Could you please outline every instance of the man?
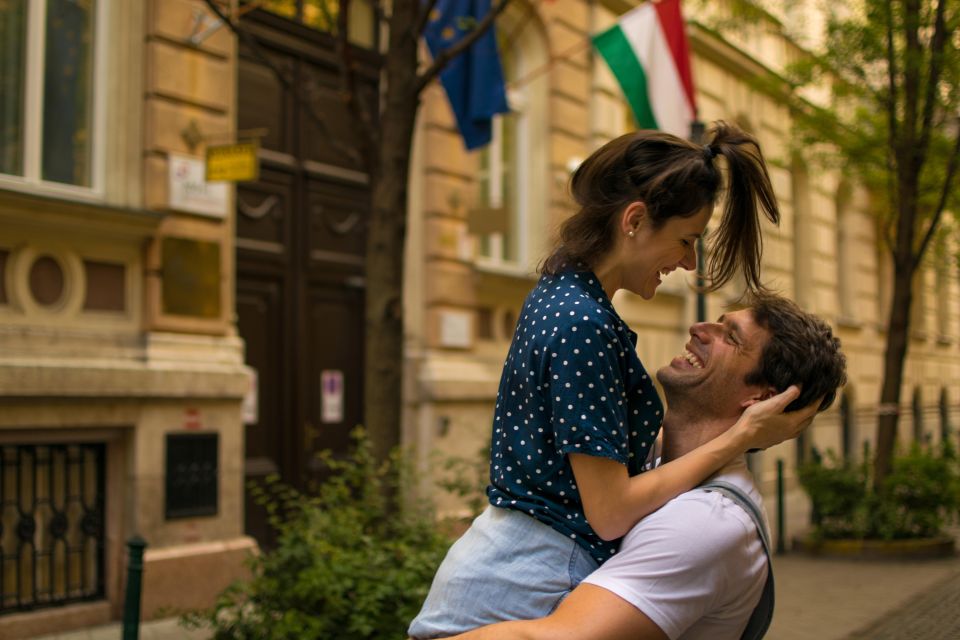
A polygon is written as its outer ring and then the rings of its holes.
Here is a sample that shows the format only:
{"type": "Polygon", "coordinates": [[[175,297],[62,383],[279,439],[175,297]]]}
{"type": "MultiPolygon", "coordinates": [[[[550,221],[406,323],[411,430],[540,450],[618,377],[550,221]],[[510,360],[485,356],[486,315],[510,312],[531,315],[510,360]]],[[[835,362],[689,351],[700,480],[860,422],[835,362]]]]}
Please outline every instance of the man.
{"type": "MultiPolygon", "coordinates": [[[[739,639],[764,592],[769,562],[754,519],[725,492],[698,488],[679,496],[637,524],[624,538],[619,552],[581,583],[550,616],[536,620],[503,622],[457,636],[461,640],[548,640],[739,639]]],[[[838,387],[845,383],[845,359],[828,325],[786,299],[771,295],[754,298],[749,308],[725,314],[717,322],[693,324],[685,351],[657,373],[668,405],[663,424],[662,463],[674,459],[728,430],[750,406],[794,384],[801,387],[800,395],[788,405],[788,410],[804,407],[820,397],[820,412],[832,404],[838,387]]],[[[719,481],[732,485],[759,507],[761,499],[743,458],[720,471],[708,484],[719,481]]]]}

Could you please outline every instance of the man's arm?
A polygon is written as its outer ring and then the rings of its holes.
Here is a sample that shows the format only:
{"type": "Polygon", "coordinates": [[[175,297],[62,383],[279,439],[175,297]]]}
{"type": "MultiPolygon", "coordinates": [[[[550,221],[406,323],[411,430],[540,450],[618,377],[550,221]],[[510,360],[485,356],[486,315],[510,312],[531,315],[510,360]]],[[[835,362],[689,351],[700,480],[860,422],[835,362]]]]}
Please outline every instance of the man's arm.
{"type": "Polygon", "coordinates": [[[667,635],[640,610],[606,589],[589,584],[580,584],[550,616],[534,620],[505,622],[487,626],[456,636],[454,640],[668,640],[667,635]]]}

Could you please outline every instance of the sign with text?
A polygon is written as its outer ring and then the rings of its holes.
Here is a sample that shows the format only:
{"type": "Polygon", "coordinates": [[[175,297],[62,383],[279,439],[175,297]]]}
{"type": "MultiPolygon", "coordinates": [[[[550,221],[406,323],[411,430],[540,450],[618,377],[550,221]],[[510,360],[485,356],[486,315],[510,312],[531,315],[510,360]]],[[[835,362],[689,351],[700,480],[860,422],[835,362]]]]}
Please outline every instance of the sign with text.
{"type": "Polygon", "coordinates": [[[344,376],[342,370],[322,370],[321,375],[321,422],[326,423],[341,423],[344,419],[344,376]]]}
{"type": "Polygon", "coordinates": [[[251,181],[257,181],[259,173],[259,165],[257,155],[259,145],[255,142],[245,142],[232,144],[208,146],[206,150],[206,181],[211,182],[230,181],[234,182],[251,181]]]}
{"type": "Polygon", "coordinates": [[[228,184],[211,184],[205,178],[205,167],[203,159],[171,153],[169,156],[168,205],[171,209],[218,218],[223,218],[228,214],[229,198],[228,184]]]}

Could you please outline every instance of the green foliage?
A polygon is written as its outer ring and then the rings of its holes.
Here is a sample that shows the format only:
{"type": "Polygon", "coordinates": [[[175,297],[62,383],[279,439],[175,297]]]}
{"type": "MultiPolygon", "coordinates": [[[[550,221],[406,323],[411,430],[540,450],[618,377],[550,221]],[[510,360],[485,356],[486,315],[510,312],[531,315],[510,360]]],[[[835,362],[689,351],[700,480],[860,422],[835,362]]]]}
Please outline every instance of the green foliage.
{"type": "Polygon", "coordinates": [[[479,450],[474,457],[463,457],[459,456],[447,457],[434,466],[440,469],[436,482],[440,488],[462,499],[468,508],[470,521],[478,516],[489,503],[486,494],[486,488],[489,483],[490,453],[490,446],[486,445],[479,450]]]}
{"type": "Polygon", "coordinates": [[[820,462],[807,463],[798,469],[800,482],[810,496],[813,503],[814,519],[817,535],[829,539],[862,537],[865,529],[863,508],[867,493],[867,480],[864,466],[851,464],[845,461],[838,461],[834,453],[828,451],[829,467],[820,462]]]}
{"type": "Polygon", "coordinates": [[[403,499],[412,484],[408,466],[397,452],[385,463],[376,463],[369,439],[361,428],[352,433],[355,446],[348,459],[335,459],[329,451],[320,456],[330,475],[309,494],[301,493],[272,479],[261,491],[259,501],[266,507],[279,536],[276,548],[251,559],[252,579],[234,584],[221,595],[213,608],[185,616],[186,626],[211,628],[214,639],[261,640],[298,640],[323,639],[354,640],[406,638],[405,627],[419,610],[435,572],[451,541],[436,529],[432,512],[421,504],[410,504],[403,499]]]}
{"type": "Polygon", "coordinates": [[[868,463],[856,465],[839,461],[830,451],[827,464],[816,462],[805,464],[799,470],[800,481],[813,503],[814,535],[822,539],[910,539],[935,537],[942,534],[946,524],[957,516],[960,506],[960,470],[953,447],[948,444],[937,447],[915,445],[910,450],[895,457],[891,473],[884,479],[879,490],[875,490],[871,481],[868,463]]]}
{"type": "MultiPolygon", "coordinates": [[[[823,47],[790,66],[787,76],[798,91],[791,96],[799,148],[814,152],[822,162],[831,158],[858,177],[874,194],[886,196],[876,199],[872,206],[891,235],[899,231],[894,223],[899,215],[907,215],[921,237],[944,203],[948,210],[960,204],[960,193],[955,180],[946,180],[951,157],[957,153],[958,117],[960,110],[960,52],[957,40],[960,11],[957,4],[945,0],[942,21],[937,21],[938,0],[919,0],[915,3],[867,0],[854,6],[844,2],[828,9],[823,47]],[[830,99],[806,102],[804,89],[818,86],[830,88],[830,99]],[[905,181],[915,181],[916,188],[902,189],[905,181]]],[[[919,236],[913,250],[919,251],[919,236]]]]}

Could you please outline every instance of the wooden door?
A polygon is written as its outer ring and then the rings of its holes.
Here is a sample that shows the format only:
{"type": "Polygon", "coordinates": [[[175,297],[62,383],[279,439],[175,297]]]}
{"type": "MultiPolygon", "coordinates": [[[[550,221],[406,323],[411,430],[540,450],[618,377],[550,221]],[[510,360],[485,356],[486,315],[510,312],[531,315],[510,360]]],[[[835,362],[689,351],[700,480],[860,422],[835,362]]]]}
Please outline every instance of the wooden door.
{"type": "MultiPolygon", "coordinates": [[[[256,36],[260,48],[305,97],[324,124],[318,125],[299,101],[253,51],[241,46],[238,85],[238,129],[265,129],[261,144],[261,175],[257,182],[237,185],[237,328],[246,345],[246,363],[258,373],[258,416],[246,426],[245,478],[247,482],[246,531],[267,547],[273,542],[264,511],[252,501],[250,487],[272,474],[301,489],[321,473],[314,454],[324,448],[341,455],[348,447],[350,430],[362,421],[364,259],[366,223],[370,206],[369,180],[355,155],[343,151],[354,147],[340,100],[332,37],[258,10],[244,16],[244,28],[256,36]]],[[[377,58],[362,55],[365,95],[376,97],[377,58]]]]}

